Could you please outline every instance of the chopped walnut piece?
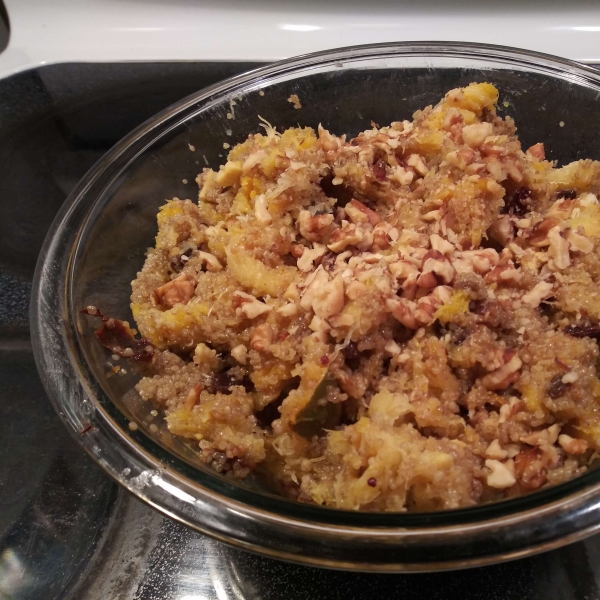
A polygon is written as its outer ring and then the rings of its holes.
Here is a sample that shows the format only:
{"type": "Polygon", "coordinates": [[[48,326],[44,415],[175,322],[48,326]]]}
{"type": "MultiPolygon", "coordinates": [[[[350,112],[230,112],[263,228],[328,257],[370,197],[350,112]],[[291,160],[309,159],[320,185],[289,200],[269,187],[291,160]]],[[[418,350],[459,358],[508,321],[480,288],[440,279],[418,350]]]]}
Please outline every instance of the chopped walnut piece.
{"type": "Polygon", "coordinates": [[[560,223],[559,219],[553,217],[551,218],[546,218],[536,224],[528,234],[528,240],[531,245],[537,247],[542,247],[547,246],[551,243],[548,237],[549,232],[560,223]]]}
{"type": "Polygon", "coordinates": [[[464,143],[473,148],[477,148],[482,145],[487,137],[493,134],[493,127],[491,123],[481,122],[482,123],[477,123],[463,127],[462,134],[464,143]]]}
{"type": "Polygon", "coordinates": [[[533,432],[527,435],[521,436],[520,441],[532,446],[550,446],[557,442],[559,435],[560,427],[557,423],[548,428],[538,431],[533,432]]]}
{"type": "Polygon", "coordinates": [[[341,276],[337,276],[331,281],[322,284],[313,296],[312,303],[312,308],[316,315],[323,319],[327,318],[340,313],[344,306],[344,283],[341,276]]]}
{"type": "MultiPolygon", "coordinates": [[[[392,239],[390,233],[394,228],[389,223],[382,221],[375,226],[373,232],[373,242],[374,246],[378,249],[383,250],[390,248],[392,239]]],[[[396,232],[397,235],[397,229],[396,232]]]]}
{"type": "Polygon", "coordinates": [[[199,251],[198,253],[198,257],[206,267],[207,271],[212,272],[218,272],[224,269],[219,260],[213,255],[207,252],[199,251]]]}
{"type": "Polygon", "coordinates": [[[273,336],[273,331],[268,323],[264,323],[255,328],[250,342],[253,349],[263,353],[268,351],[271,347],[273,336]]]}
{"type": "Polygon", "coordinates": [[[273,307],[265,304],[253,296],[244,292],[236,291],[234,293],[233,304],[236,311],[236,315],[245,317],[249,319],[253,319],[259,316],[271,311],[273,307]]]}
{"type": "Polygon", "coordinates": [[[574,438],[566,434],[562,434],[558,436],[558,442],[561,447],[568,453],[574,455],[578,455],[582,454],[586,452],[588,448],[588,443],[584,440],[574,438]]]}
{"type": "Polygon", "coordinates": [[[548,251],[548,255],[552,258],[556,267],[562,270],[566,268],[570,265],[569,247],[569,243],[561,234],[558,226],[550,230],[548,237],[550,243],[548,251]]]}
{"type": "Polygon", "coordinates": [[[346,288],[346,294],[349,299],[353,300],[363,295],[367,290],[367,286],[363,283],[359,281],[351,281],[346,288]]]}
{"type": "Polygon", "coordinates": [[[419,326],[414,315],[417,308],[417,304],[407,299],[394,297],[387,300],[386,305],[392,316],[406,327],[410,329],[417,329],[419,326]]]}
{"type": "Polygon", "coordinates": [[[312,270],[315,261],[323,256],[327,253],[327,247],[318,243],[314,243],[313,249],[305,248],[300,258],[298,258],[297,265],[299,270],[304,272],[308,272],[312,270]]]}
{"type": "Polygon", "coordinates": [[[514,226],[509,215],[502,215],[494,221],[487,231],[489,237],[504,247],[509,245],[515,238],[515,231],[514,226]]]}
{"type": "Polygon", "coordinates": [[[444,255],[448,256],[452,254],[455,249],[454,245],[447,241],[437,234],[431,234],[430,237],[430,242],[432,249],[444,255]]]}
{"type": "Polygon", "coordinates": [[[265,195],[261,194],[255,198],[255,217],[257,221],[260,225],[270,225],[273,220],[271,215],[268,210],[267,205],[267,200],[265,195]]]}
{"type": "Polygon", "coordinates": [[[381,220],[378,214],[374,211],[355,199],[353,199],[345,206],[345,210],[348,217],[354,224],[369,223],[374,226],[378,224],[381,220]]]}
{"type": "Polygon", "coordinates": [[[507,350],[504,354],[504,358],[505,364],[498,369],[484,376],[481,380],[482,385],[487,389],[493,391],[506,389],[513,383],[519,379],[519,371],[523,363],[515,350],[507,350]]]}
{"type": "Polygon", "coordinates": [[[406,164],[414,169],[419,175],[424,176],[428,173],[429,170],[426,165],[423,159],[420,155],[416,154],[411,154],[406,160],[406,164]]]}
{"type": "Polygon", "coordinates": [[[203,384],[198,383],[191,389],[185,399],[182,407],[190,412],[200,399],[200,395],[203,389],[203,384]]]}
{"type": "Polygon", "coordinates": [[[195,280],[189,275],[184,273],[173,280],[165,284],[154,290],[153,295],[155,301],[157,305],[165,306],[170,309],[177,304],[187,304],[194,295],[195,291],[195,280]]]}
{"type": "Polygon", "coordinates": [[[508,457],[508,452],[501,447],[498,439],[494,439],[489,445],[485,452],[485,456],[490,459],[503,460],[508,457]]]}
{"type": "Polygon", "coordinates": [[[587,237],[583,235],[574,232],[571,228],[565,232],[566,239],[569,244],[569,248],[571,251],[580,252],[583,254],[589,254],[593,249],[594,245],[592,241],[587,237]]]}
{"type": "Polygon", "coordinates": [[[527,151],[529,153],[535,158],[540,161],[545,161],[545,149],[543,143],[537,143],[529,148],[527,151]]]}
{"type": "Polygon", "coordinates": [[[561,222],[570,218],[572,213],[575,206],[575,199],[558,199],[546,212],[546,217],[558,218],[561,222]]]}
{"type": "Polygon", "coordinates": [[[431,250],[425,255],[423,265],[422,272],[416,283],[421,287],[430,289],[435,287],[439,284],[449,284],[453,279],[456,272],[449,260],[442,254],[435,250],[431,250]]]}
{"type": "MultiPolygon", "coordinates": [[[[493,268],[498,265],[500,258],[496,250],[489,248],[485,249],[471,250],[461,252],[457,254],[457,258],[467,261],[475,272],[483,276],[493,268]]],[[[459,271],[458,267],[456,270],[459,271]]]]}
{"type": "Polygon", "coordinates": [[[535,285],[533,289],[523,295],[522,299],[525,303],[534,308],[538,307],[541,301],[551,296],[553,291],[553,283],[542,281],[535,285]]]}
{"type": "Polygon", "coordinates": [[[331,214],[325,214],[313,216],[309,211],[303,210],[298,214],[297,222],[300,234],[308,241],[316,242],[320,241],[323,237],[329,233],[332,224],[334,220],[334,216],[331,214]]]}
{"type": "Polygon", "coordinates": [[[513,472],[511,470],[507,465],[497,460],[490,459],[486,459],[485,466],[491,471],[487,476],[487,486],[499,489],[504,489],[512,487],[517,482],[513,472]]]}
{"type": "Polygon", "coordinates": [[[338,253],[343,251],[349,246],[356,246],[364,239],[364,232],[355,225],[353,224],[347,224],[341,229],[334,230],[329,243],[327,247],[332,251],[338,253]]]}
{"type": "Polygon", "coordinates": [[[289,303],[279,307],[276,311],[276,313],[284,317],[292,317],[297,315],[299,311],[298,305],[294,303],[289,303]]]}
{"type": "Polygon", "coordinates": [[[247,361],[247,356],[248,352],[246,346],[242,344],[240,344],[231,349],[231,356],[239,363],[245,365],[247,361]]]}

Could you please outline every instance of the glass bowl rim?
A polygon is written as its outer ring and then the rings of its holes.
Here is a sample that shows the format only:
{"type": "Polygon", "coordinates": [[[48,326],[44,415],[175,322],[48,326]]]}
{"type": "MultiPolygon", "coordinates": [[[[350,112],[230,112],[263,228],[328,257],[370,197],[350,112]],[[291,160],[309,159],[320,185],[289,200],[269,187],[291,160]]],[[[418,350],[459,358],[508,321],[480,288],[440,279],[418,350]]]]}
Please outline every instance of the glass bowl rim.
{"type": "MultiPolygon", "coordinates": [[[[55,408],[77,440],[108,474],[139,497],[175,518],[213,536],[243,546],[246,542],[199,521],[190,511],[181,510],[182,494],[194,497],[189,491],[202,492],[196,502],[216,502],[226,512],[236,511],[275,527],[328,530],[333,537],[348,535],[401,543],[416,535],[425,539],[432,535],[455,537],[461,532],[509,527],[543,516],[557,515],[566,510],[588,514],[600,497],[600,473],[590,472],[574,480],[520,498],[470,508],[427,513],[360,513],[299,504],[282,498],[267,496],[229,484],[202,485],[189,470],[198,471],[158,446],[143,434],[127,430],[124,417],[108,398],[109,405],[102,401],[103,392],[91,380],[81,353],[77,347],[73,321],[74,309],[70,302],[70,279],[81,234],[89,224],[94,205],[85,206],[88,194],[98,184],[102,190],[102,177],[137,143],[140,152],[182,121],[192,117],[195,109],[204,110],[208,104],[236,96],[242,87],[245,93],[264,87],[273,78],[287,74],[304,73],[308,68],[359,60],[404,57],[448,57],[478,61],[491,60],[509,65],[533,67],[571,80],[580,85],[587,83],[600,89],[600,73],[594,69],[569,60],[530,51],[492,45],[448,42],[399,42],[358,46],[319,52],[283,60],[225,80],[188,96],[149,119],[115,145],[81,180],[58,213],[45,240],[35,273],[31,305],[31,324],[34,353],[43,383],[55,408]],[[162,484],[162,495],[155,497],[125,469],[117,471],[101,454],[109,444],[116,444],[142,472],[152,471],[162,484]],[[64,380],[46,376],[51,362],[45,342],[50,339],[61,349],[63,364],[73,381],[66,387],[86,405],[87,421],[68,406],[64,380]],[[55,296],[56,306],[63,318],[60,328],[44,318],[51,296],[55,296]],[[48,277],[59,266],[65,276],[63,289],[59,277],[48,277]],[[93,427],[93,435],[83,436],[79,433],[90,423],[93,427]],[[72,245],[68,245],[74,222],[78,232],[72,245]]],[[[596,527],[595,521],[588,518],[585,526],[563,538],[583,535],[596,527]]],[[[251,549],[266,552],[256,538],[250,544],[251,549]]],[[[486,558],[472,559],[469,564],[486,562],[486,558]]],[[[126,169],[133,155],[120,168],[126,169]]],[[[222,480],[205,474],[216,482],[222,480]]]]}

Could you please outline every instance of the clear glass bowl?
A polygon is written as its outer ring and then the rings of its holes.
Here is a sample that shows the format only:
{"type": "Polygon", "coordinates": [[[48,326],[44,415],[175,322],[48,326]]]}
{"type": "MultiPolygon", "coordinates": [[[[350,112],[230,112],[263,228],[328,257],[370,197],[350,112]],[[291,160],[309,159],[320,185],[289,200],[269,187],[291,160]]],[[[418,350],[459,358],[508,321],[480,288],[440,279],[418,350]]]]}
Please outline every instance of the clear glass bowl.
{"type": "Polygon", "coordinates": [[[443,43],[402,43],[366,46],[323,52],[283,61],[228,80],[187,97],[139,127],[115,147],[85,176],[65,203],[50,230],[38,262],[31,309],[34,350],[40,374],[55,408],[81,445],[120,484],[162,512],[220,540],[275,557],[323,566],[387,571],[448,569],[505,560],[555,547],[594,532],[600,525],[600,471],[593,470],[573,481],[520,498],[474,508],[434,513],[356,513],[300,504],[275,496],[251,481],[237,484],[206,469],[185,445],[169,434],[162,419],[151,414],[152,407],[132,394],[135,375],[110,376],[106,352],[92,335],[93,323],[79,311],[91,303],[107,314],[133,322],[129,310],[130,283],[143,263],[145,250],[154,243],[157,209],[168,197],[197,198],[195,177],[206,164],[215,168],[226,159],[223,143],[236,144],[259,129],[259,116],[280,127],[321,124],[336,133],[354,135],[374,121],[383,124],[411,117],[414,110],[436,102],[447,90],[476,81],[492,81],[500,90],[499,110],[515,117],[524,148],[543,140],[548,156],[566,162],[586,157],[600,159],[600,140],[595,125],[600,122],[600,75],[594,69],[545,55],[493,46],[443,43]],[[299,96],[303,108],[296,111],[287,100],[293,92],[299,96]]]}

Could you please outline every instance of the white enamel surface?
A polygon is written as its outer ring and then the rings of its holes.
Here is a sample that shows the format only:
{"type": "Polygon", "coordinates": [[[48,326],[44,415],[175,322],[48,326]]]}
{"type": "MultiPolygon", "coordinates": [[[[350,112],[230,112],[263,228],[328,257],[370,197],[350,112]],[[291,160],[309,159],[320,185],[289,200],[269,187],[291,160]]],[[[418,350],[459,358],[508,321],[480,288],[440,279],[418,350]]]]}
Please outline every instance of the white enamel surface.
{"type": "Polygon", "coordinates": [[[299,54],[349,45],[380,42],[429,40],[483,42],[524,48],[554,54],[588,63],[600,63],[600,1],[594,0],[248,0],[5,0],[11,27],[9,46],[0,56],[0,77],[46,63],[81,61],[195,60],[200,61],[272,61],[299,54]]]}

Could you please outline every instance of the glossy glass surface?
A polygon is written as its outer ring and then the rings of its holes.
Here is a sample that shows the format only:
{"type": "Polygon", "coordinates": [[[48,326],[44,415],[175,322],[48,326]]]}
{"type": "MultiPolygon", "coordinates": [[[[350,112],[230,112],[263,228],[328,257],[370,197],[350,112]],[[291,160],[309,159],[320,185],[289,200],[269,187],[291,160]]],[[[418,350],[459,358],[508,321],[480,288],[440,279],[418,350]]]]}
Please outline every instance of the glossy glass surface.
{"type": "Polygon", "coordinates": [[[79,315],[80,308],[91,303],[115,317],[128,318],[129,285],[154,237],[156,208],[172,196],[195,198],[194,176],[206,164],[216,167],[224,158],[223,143],[236,144],[258,128],[258,114],[281,128],[300,123],[315,126],[320,122],[337,133],[357,134],[373,120],[381,124],[410,117],[412,111],[434,101],[450,88],[483,79],[495,83],[501,89],[501,103],[517,121],[524,146],[544,139],[549,156],[567,161],[585,157],[600,158],[599,140],[589,123],[600,119],[599,78],[594,70],[545,56],[481,46],[396,44],[328,52],[284,62],[209,88],[171,107],[135,131],[106,155],[77,186],[58,216],[45,243],[34,286],[32,318],[36,357],[47,391],[72,432],[108,473],[145,501],[201,531],[243,547],[279,557],[328,566],[385,570],[413,570],[449,568],[512,558],[562,544],[598,527],[598,472],[593,471],[576,481],[520,499],[472,509],[431,514],[360,514],[301,505],[277,498],[251,485],[236,485],[206,470],[185,447],[169,435],[160,419],[153,419],[149,407],[130,393],[135,374],[112,376],[104,350],[95,343],[89,321],[79,315]],[[292,92],[299,95],[303,108],[297,112],[286,100],[292,92]],[[142,426],[134,433],[127,427],[132,418],[142,426]],[[235,100],[235,120],[225,118],[235,100]]]}

